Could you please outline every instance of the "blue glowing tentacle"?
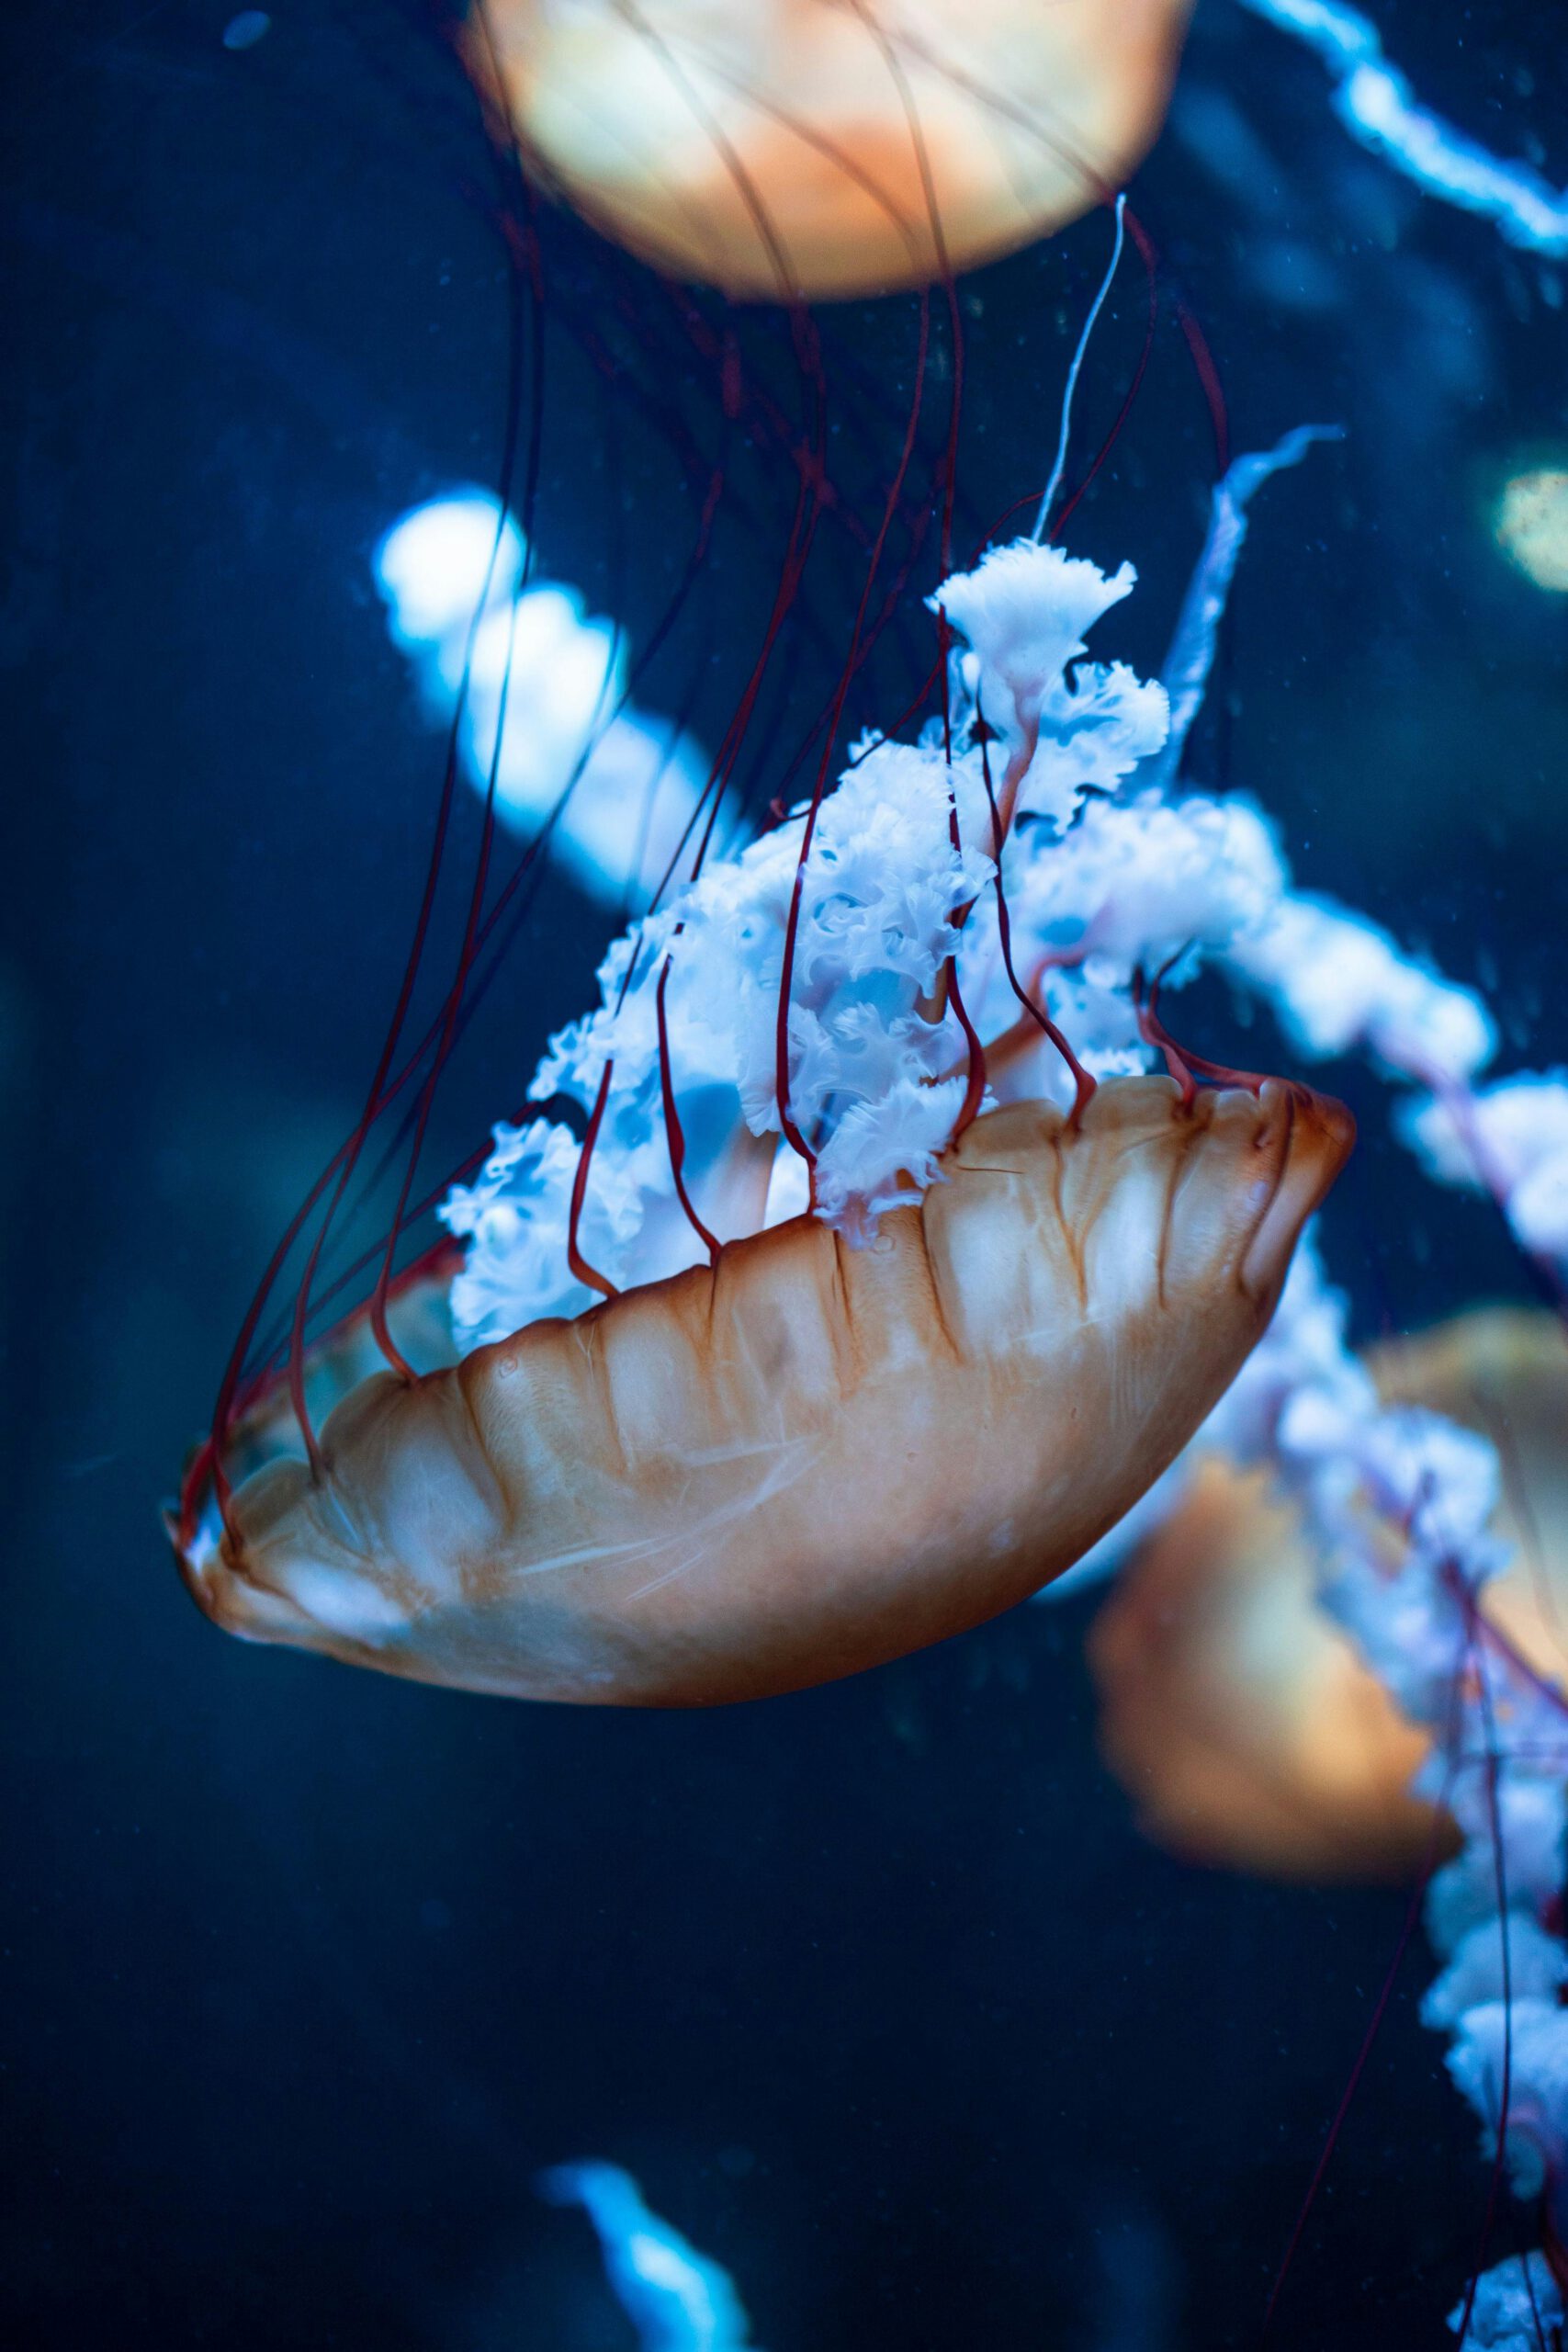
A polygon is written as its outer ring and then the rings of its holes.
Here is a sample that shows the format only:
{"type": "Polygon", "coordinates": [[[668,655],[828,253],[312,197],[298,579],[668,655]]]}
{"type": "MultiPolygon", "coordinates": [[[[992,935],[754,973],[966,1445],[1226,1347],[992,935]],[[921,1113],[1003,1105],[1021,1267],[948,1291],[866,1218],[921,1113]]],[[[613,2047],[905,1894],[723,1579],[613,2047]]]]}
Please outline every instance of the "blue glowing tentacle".
{"type": "Polygon", "coordinates": [[[1096,323],[1112,286],[1124,245],[1126,198],[1120,192],[1115,200],[1115,232],[1111,254],[1103,277],[1084,322],[1065,385],[1057,447],[1052,474],[1041,499],[1032,537],[1038,543],[1043,539],[1051,509],[1059,492],[1065,470],[1070,428],[1073,400],[1081,368],[1096,323]]]}
{"type": "Polygon", "coordinates": [[[677,2230],[649,2211],[634,2178],[622,2168],[600,2160],[561,2165],[542,2174],[536,2185],[541,2195],[552,2203],[581,2205],[599,2237],[610,2285],[637,2332],[642,2352],[751,2352],[750,2324],[728,2274],[716,2263],[697,2252],[677,2230]]]}
{"type": "Polygon", "coordinates": [[[1387,61],[1377,28],[1360,12],[1336,0],[1239,0],[1239,4],[1316,51],[1337,80],[1334,106],[1351,134],[1425,191],[1494,221],[1507,242],[1551,259],[1568,258],[1568,187],[1558,189],[1527,164],[1504,161],[1420,103],[1404,74],[1387,61]]]}
{"type": "Polygon", "coordinates": [[[1247,506],[1256,491],[1278,470],[1296,465],[1314,442],[1342,438],[1342,428],[1335,425],[1301,425],[1284,435],[1270,451],[1245,455],[1233,462],[1212,493],[1210,524],[1204,546],[1191,578],[1161,674],[1170,705],[1169,731],[1165,744],[1140,776],[1140,783],[1164,787],[1177,775],[1189,730],[1202,706],[1234,572],[1247,532],[1247,506]]]}

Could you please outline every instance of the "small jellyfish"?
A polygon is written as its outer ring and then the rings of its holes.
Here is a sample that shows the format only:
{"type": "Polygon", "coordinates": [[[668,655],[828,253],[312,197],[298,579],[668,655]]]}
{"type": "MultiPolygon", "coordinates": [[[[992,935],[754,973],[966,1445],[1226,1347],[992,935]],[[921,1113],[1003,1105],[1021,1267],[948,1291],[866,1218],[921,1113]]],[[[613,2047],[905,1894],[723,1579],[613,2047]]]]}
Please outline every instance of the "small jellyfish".
{"type": "MultiPolygon", "coordinates": [[[[1450,1826],[1410,1784],[1430,1747],[1428,1734],[1410,1724],[1314,1599],[1317,1566],[1296,1505],[1271,1489],[1267,1476],[1215,1454],[1202,1461],[1179,1507],[1133,1559],[1090,1632],[1089,1658],[1100,1693],[1101,1748],[1154,1839],[1188,1859],[1277,1877],[1327,1881],[1414,1878],[1457,1843],[1450,1826]]],[[[1511,1550],[1510,1565],[1483,1589],[1483,1615],[1534,1673],[1560,1682],[1568,1677],[1568,1462],[1562,1438],[1568,1404],[1568,1348],[1556,1317],[1542,1312],[1495,1309],[1469,1313],[1426,1334],[1371,1351],[1366,1362],[1383,1404],[1418,1407],[1476,1430],[1496,1447],[1504,1483],[1497,1532],[1511,1550]]]]}
{"type": "Polygon", "coordinates": [[[662,269],[747,299],[834,299],[920,284],[1007,253],[1076,219],[1122,184],[1152,142],[1164,114],[1190,0],[482,0],[469,17],[464,49],[476,80],[515,136],[526,168],[609,236],[662,269]]]}

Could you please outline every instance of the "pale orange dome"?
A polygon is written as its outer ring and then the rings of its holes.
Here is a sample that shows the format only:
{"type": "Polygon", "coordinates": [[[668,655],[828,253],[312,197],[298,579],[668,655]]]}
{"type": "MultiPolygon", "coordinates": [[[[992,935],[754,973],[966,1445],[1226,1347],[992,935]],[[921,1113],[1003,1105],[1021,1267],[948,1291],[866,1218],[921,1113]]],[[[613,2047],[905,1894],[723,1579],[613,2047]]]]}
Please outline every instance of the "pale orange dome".
{"type": "Polygon", "coordinates": [[[1191,0],[483,0],[468,18],[464,49],[475,79],[517,139],[529,171],[608,235],[671,275],[712,283],[739,297],[832,299],[918,285],[1011,251],[1073,220],[1120,187],[1151,144],[1162,119],[1191,0]]]}
{"type": "MultiPolygon", "coordinates": [[[[1314,1599],[1314,1564],[1298,1511],[1270,1490],[1266,1476],[1213,1459],[1204,1464],[1185,1500],[1129,1566],[1090,1634],[1089,1657],[1101,1698],[1101,1747],[1111,1767],[1137,1802],[1142,1826],[1162,1845],[1190,1859],[1280,1877],[1330,1880],[1412,1876],[1451,1841],[1408,1784],[1427,1750],[1427,1736],[1408,1723],[1314,1599]]],[[[1568,1340],[1552,1315],[1486,1309],[1372,1352],[1367,1363],[1384,1402],[1424,1406],[1483,1433],[1498,1450],[1505,1496],[1496,1532],[1515,1548],[1511,1566],[1486,1589],[1483,1611],[1538,1672],[1568,1682],[1568,1340]]]]}

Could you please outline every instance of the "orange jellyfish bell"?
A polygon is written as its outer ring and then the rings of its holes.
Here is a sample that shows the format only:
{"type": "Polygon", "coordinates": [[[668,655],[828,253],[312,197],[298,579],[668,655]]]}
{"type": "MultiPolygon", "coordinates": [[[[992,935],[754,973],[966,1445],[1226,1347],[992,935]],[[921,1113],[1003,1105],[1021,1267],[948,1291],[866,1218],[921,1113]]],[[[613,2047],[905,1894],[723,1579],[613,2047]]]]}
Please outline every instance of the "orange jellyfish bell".
{"type": "Polygon", "coordinates": [[[1269,1320],[1303,1226],[1334,1181],[1352,1140],[1349,1114],[1302,1087],[1256,1079],[1201,1089],[1146,1004],[1139,970],[1233,933],[1273,874],[1251,830],[1200,803],[1151,835],[1141,802],[1077,826],[1072,820],[1164,741],[1168,702],[1123,663],[1089,662],[1084,635],[1134,584],[1037,540],[1018,540],[943,583],[937,601],[966,643],[942,738],[866,740],[833,787],[711,860],[606,950],[597,1008],[552,1036],[527,1100],[576,1102],[586,1134],[543,1115],[500,1125],[476,1179],[447,1190],[439,1215],[465,1246],[397,1301],[409,1339],[360,1319],[324,1350],[304,1350],[319,1237],[293,1309],[288,1398],[223,1388],[207,1464],[188,1478],[175,1536],[188,1586],[208,1613],[235,1632],[462,1689],[595,1704],[695,1705],[761,1697],[849,1675],[979,1623],[1070,1566],[1164,1471],[1229,1385],[1269,1320]],[[1160,1050],[1173,1075],[1093,1077],[1046,1006],[1048,972],[1109,1072],[1160,1050]]]}
{"type": "Polygon", "coordinates": [[[1152,142],[1163,116],[1191,0],[477,0],[464,36],[468,65],[536,176],[609,236],[663,270],[750,299],[839,299],[918,285],[1003,254],[1072,221],[1121,186],[1152,142]]]}
{"type": "Polygon", "coordinates": [[[1542,1310],[1494,1308],[1474,1310],[1407,1340],[1371,1350],[1366,1361],[1384,1402],[1422,1406],[1474,1430],[1493,1442],[1500,1464],[1501,1498],[1494,1528],[1511,1551],[1510,1563],[1483,1588],[1482,1612],[1539,1676],[1568,1685],[1568,1335],[1558,1315],[1542,1310]]]}
{"type": "MultiPolygon", "coordinates": [[[[1338,1170],[1351,1138],[1348,1114],[1295,1086],[1182,1094],[1168,1078],[1103,1083],[1078,1116],[1032,1101],[978,1117],[946,1155],[942,1180],[860,1250],[808,1214],[726,1245],[708,1264],[626,1292],[572,1320],[551,1317],[409,1381],[385,1371],[356,1379],[362,1341],[349,1332],[318,1376],[344,1393],[321,1430],[319,1465],[282,1456],[264,1407],[234,1433],[236,1460],[260,1459],[220,1518],[209,1508],[179,1532],[186,1581],[206,1612],[231,1630],[435,1683],[547,1701],[693,1706],[764,1696],[851,1674],[972,1626],[1022,1599],[1076,1561],[1175,1455],[1229,1383],[1269,1320],[1301,1228],[1338,1170]]],[[[427,1317],[440,1284],[426,1284],[411,1311],[427,1317]]]]}
{"type": "MultiPolygon", "coordinates": [[[[1452,1834],[1409,1786],[1428,1748],[1428,1735],[1410,1724],[1314,1600],[1315,1563],[1297,1506],[1272,1491],[1264,1472],[1242,1471],[1218,1455],[1204,1460],[1181,1504],[1125,1569],[1089,1635],[1089,1657],[1101,1699],[1101,1748],[1155,1840],[1189,1859],[1279,1877],[1326,1881],[1413,1877],[1442,1854],[1452,1834]]],[[[1383,1403],[1419,1406],[1476,1430],[1497,1448],[1504,1494],[1495,1531],[1512,1548],[1512,1563],[1484,1588],[1481,1611],[1537,1673],[1562,1681],[1568,1663],[1568,1343],[1554,1316],[1517,1310],[1483,1310],[1371,1352],[1366,1362],[1383,1403]]]]}
{"type": "Polygon", "coordinates": [[[1433,1811],[1408,1792],[1428,1741],[1406,1721],[1314,1599],[1314,1561],[1294,1507],[1271,1493],[1266,1472],[1240,1471],[1218,1455],[1202,1462],[1182,1503],[1123,1572],[1089,1635],[1089,1657],[1100,1698],[1100,1751],[1137,1804],[1140,1826],[1156,1841],[1186,1859],[1290,1879],[1401,1878],[1416,1871],[1433,1841],[1433,1811]]]}

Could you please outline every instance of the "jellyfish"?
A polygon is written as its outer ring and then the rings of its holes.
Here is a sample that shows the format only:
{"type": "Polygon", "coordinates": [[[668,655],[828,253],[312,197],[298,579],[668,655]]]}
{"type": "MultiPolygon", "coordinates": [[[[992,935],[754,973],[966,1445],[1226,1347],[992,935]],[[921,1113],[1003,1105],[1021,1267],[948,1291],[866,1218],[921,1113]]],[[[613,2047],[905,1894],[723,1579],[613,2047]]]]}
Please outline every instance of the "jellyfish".
{"type": "Polygon", "coordinates": [[[1551,1570],[1559,1493],[1563,1337],[1550,1324],[1495,1314],[1468,1318],[1370,1367],[1357,1363],[1343,1344],[1343,1306],[1297,1280],[1268,1339],[1273,1361],[1255,1448],[1293,1505],[1316,1570],[1317,1604],[1348,1636],[1395,1712],[1431,1742],[1414,1792],[1433,1808],[1438,1829],[1418,1869],[1427,1935],[1444,1966],[1422,2002],[1422,2020],[1449,2038],[1448,2071],[1480,2119],[1482,2155],[1540,2216],[1545,2253],[1475,2270],[1451,2325],[1509,2347],[1548,2339],[1562,2324],[1562,2246],[1568,2216],[1568,1955],[1561,1907],[1568,1828],[1568,1700],[1551,1570]],[[1523,1584],[1504,1532],[1513,1524],[1530,1575],[1523,1584]],[[1435,1396],[1479,1426],[1467,1427],[1410,1396],[1435,1396]],[[1514,2324],[1527,2307],[1534,2313],[1528,2333],[1514,2324]]]}
{"type": "Polygon", "coordinates": [[[1324,1880],[1415,1876],[1437,1842],[1434,1808],[1410,1792],[1430,1741],[1404,1719],[1350,1644],[1317,1607],[1313,1560],[1296,1512],[1272,1492],[1264,1470],[1240,1471],[1218,1456],[1203,1460],[1181,1505],[1133,1557],[1093,1625],[1087,1650],[1100,1695],[1100,1752],[1136,1804],[1143,1831],[1182,1858],[1269,1876],[1324,1880]]]}
{"type": "Polygon", "coordinates": [[[1255,1078],[1202,1086],[1151,1013],[1140,972],[1180,964],[1258,918],[1280,878],[1267,829],[1242,806],[1106,800],[1166,739],[1168,698],[1123,663],[1090,662],[1085,637],[1134,581],[1029,538],[990,551],[931,599],[953,638],[947,713],[915,742],[866,739],[840,779],[743,848],[717,857],[610,947],[597,1009],[554,1037],[529,1090],[535,1102],[577,1101],[586,1132],[542,1116],[500,1125],[478,1181],[450,1190],[441,1214],[461,1252],[426,1267],[407,1295],[410,1314],[446,1308],[456,1361],[423,1361],[370,1321],[389,1368],[360,1376],[369,1340],[360,1323],[230,1419],[187,1482],[175,1543],[197,1603],[231,1631],[462,1689],[584,1703],[701,1705],[770,1695],[870,1668],[994,1616],[1069,1567],[1165,1469],[1231,1382],[1269,1323],[1299,1235],[1350,1148],[1349,1114],[1303,1087],[1255,1078]],[[317,1434],[310,1379],[340,1395],[317,1434]]]}
{"type": "MultiPolygon", "coordinates": [[[[1242,1466],[1218,1447],[1202,1456],[1182,1500],[1130,1561],[1094,1625],[1088,1652],[1100,1694],[1102,1749],[1152,1837],[1186,1857],[1268,1875],[1330,1879],[1416,1875],[1452,1838],[1412,1784],[1431,1748],[1430,1734],[1411,1723],[1318,1601],[1320,1571],[1300,1507],[1258,1465],[1242,1466]]],[[[1561,1439],[1568,1414],[1568,1346],[1557,1318],[1541,1310],[1475,1309],[1429,1331],[1371,1350],[1364,1366],[1381,1403],[1436,1413],[1487,1437],[1502,1464],[1502,1501],[1493,1532],[1508,1551],[1508,1566],[1487,1582],[1483,1604],[1488,1624],[1537,1675],[1561,1677],[1568,1662],[1568,1471],[1561,1439]]]]}
{"type": "Polygon", "coordinates": [[[1005,254],[1079,217],[1122,184],[1153,141],[1165,108],[1190,3],[1184,0],[476,0],[464,41],[471,71],[514,136],[528,171],[609,236],[671,275],[707,282],[738,298],[837,299],[919,284],[1005,254]]]}
{"type": "Polygon", "coordinates": [[[1542,2217],[1546,2250],[1478,2269],[1450,2319],[1457,2332],[1523,2351],[1561,2326],[1568,2190],[1568,1961],[1561,1899],[1568,1852],[1568,1658],[1563,1641],[1563,1419],[1567,1345],[1560,1315],[1487,1308],[1356,1359],[1346,1343],[1346,1302],[1324,1284],[1310,1241],[1296,1256],[1271,1329],[1165,1489],[1162,1531],[1133,1563],[1090,1638],[1111,1760],[1144,1807],[1146,1826],[1182,1853],[1275,1876],[1413,1878],[1425,1891],[1425,1927],[1443,1966],[1421,2004],[1422,2021],[1449,2038],[1448,2071],[1482,2121],[1482,2154],[1542,2217]]]}

